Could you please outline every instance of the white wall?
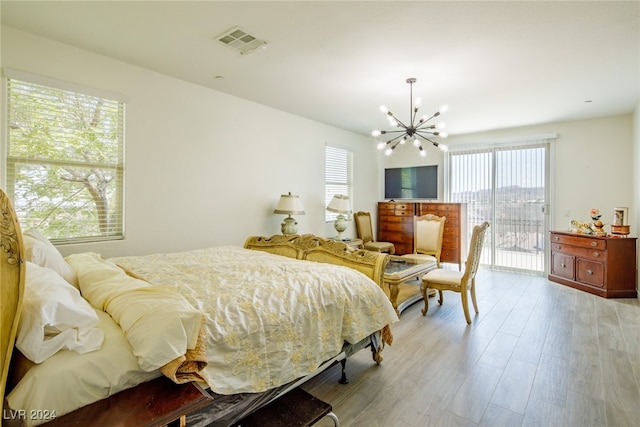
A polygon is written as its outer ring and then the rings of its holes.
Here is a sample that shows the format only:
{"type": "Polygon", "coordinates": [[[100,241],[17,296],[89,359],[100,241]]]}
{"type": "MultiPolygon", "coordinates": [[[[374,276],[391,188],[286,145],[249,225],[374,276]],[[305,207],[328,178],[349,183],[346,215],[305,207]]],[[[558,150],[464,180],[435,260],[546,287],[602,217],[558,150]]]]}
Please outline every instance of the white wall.
{"type": "MultiPolygon", "coordinates": [[[[632,147],[632,115],[619,116],[579,121],[552,123],[541,125],[509,129],[451,137],[448,141],[450,145],[489,141],[503,141],[509,139],[553,133],[557,133],[557,139],[552,145],[550,220],[551,229],[567,230],[571,219],[589,221],[588,209],[596,208],[601,211],[605,223],[610,224],[613,217],[613,208],[620,206],[630,207],[630,216],[638,215],[632,208],[633,190],[633,166],[631,157],[632,147]]],[[[632,232],[637,236],[637,228],[632,232]]]]}
{"type": "MultiPolygon", "coordinates": [[[[247,236],[279,234],[283,216],[272,213],[280,194],[290,191],[301,196],[307,215],[297,217],[300,232],[328,236],[336,235],[331,224],[324,223],[324,144],[351,149],[354,153],[354,210],[372,209],[378,198],[379,156],[371,139],[192,84],[95,54],[6,27],[2,27],[1,66],[122,94],[128,97],[126,124],[126,239],[122,241],[59,247],[64,254],[89,250],[109,256],[185,250],[216,245],[242,245],[247,236]]],[[[354,228],[351,222],[345,235],[354,235],[354,228]]]]}

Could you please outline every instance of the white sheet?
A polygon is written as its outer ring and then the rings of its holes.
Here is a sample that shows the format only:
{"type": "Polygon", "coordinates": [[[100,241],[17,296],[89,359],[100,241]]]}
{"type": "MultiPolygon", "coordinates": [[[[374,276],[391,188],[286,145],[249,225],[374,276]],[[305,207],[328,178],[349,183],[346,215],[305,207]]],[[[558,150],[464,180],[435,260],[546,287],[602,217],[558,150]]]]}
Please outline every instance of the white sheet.
{"type": "Polygon", "coordinates": [[[7,396],[8,406],[14,411],[24,410],[23,425],[28,426],[35,425],[45,422],[44,414],[57,417],[131,387],[160,376],[160,371],[145,372],[141,369],[123,332],[110,316],[102,311],[94,308],[99,320],[98,327],[104,332],[104,340],[101,348],[93,352],[81,354],[68,350],[62,350],[40,364],[30,368],[20,382],[7,396]]]}

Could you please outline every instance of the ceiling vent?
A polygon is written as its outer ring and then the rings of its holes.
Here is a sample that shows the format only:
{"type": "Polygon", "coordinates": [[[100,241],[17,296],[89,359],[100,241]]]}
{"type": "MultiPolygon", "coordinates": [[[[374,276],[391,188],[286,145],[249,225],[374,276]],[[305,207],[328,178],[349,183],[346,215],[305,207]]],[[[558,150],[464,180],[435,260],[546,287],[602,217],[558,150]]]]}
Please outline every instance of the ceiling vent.
{"type": "Polygon", "coordinates": [[[234,27],[215,37],[218,41],[239,53],[241,55],[247,55],[255,51],[260,48],[266,48],[267,42],[256,37],[237,27],[234,27]]]}

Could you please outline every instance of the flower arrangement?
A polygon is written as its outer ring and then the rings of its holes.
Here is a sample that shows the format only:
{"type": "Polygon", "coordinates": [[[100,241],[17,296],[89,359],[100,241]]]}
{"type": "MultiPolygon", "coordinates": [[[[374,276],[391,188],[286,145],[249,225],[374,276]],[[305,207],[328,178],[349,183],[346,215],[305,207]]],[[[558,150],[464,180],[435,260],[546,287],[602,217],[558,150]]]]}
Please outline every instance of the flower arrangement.
{"type": "Polygon", "coordinates": [[[590,216],[594,222],[600,219],[602,215],[600,213],[598,209],[592,208],[589,212],[590,216]]]}

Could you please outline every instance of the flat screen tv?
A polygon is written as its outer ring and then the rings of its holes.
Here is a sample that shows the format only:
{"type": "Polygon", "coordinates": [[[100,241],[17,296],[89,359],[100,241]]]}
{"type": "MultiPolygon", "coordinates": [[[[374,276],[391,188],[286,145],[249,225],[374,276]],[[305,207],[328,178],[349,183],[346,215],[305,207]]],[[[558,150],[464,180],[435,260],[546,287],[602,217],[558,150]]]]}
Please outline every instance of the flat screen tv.
{"type": "Polygon", "coordinates": [[[423,166],[395,168],[391,168],[385,169],[385,199],[437,199],[438,195],[438,165],[423,166]]]}

